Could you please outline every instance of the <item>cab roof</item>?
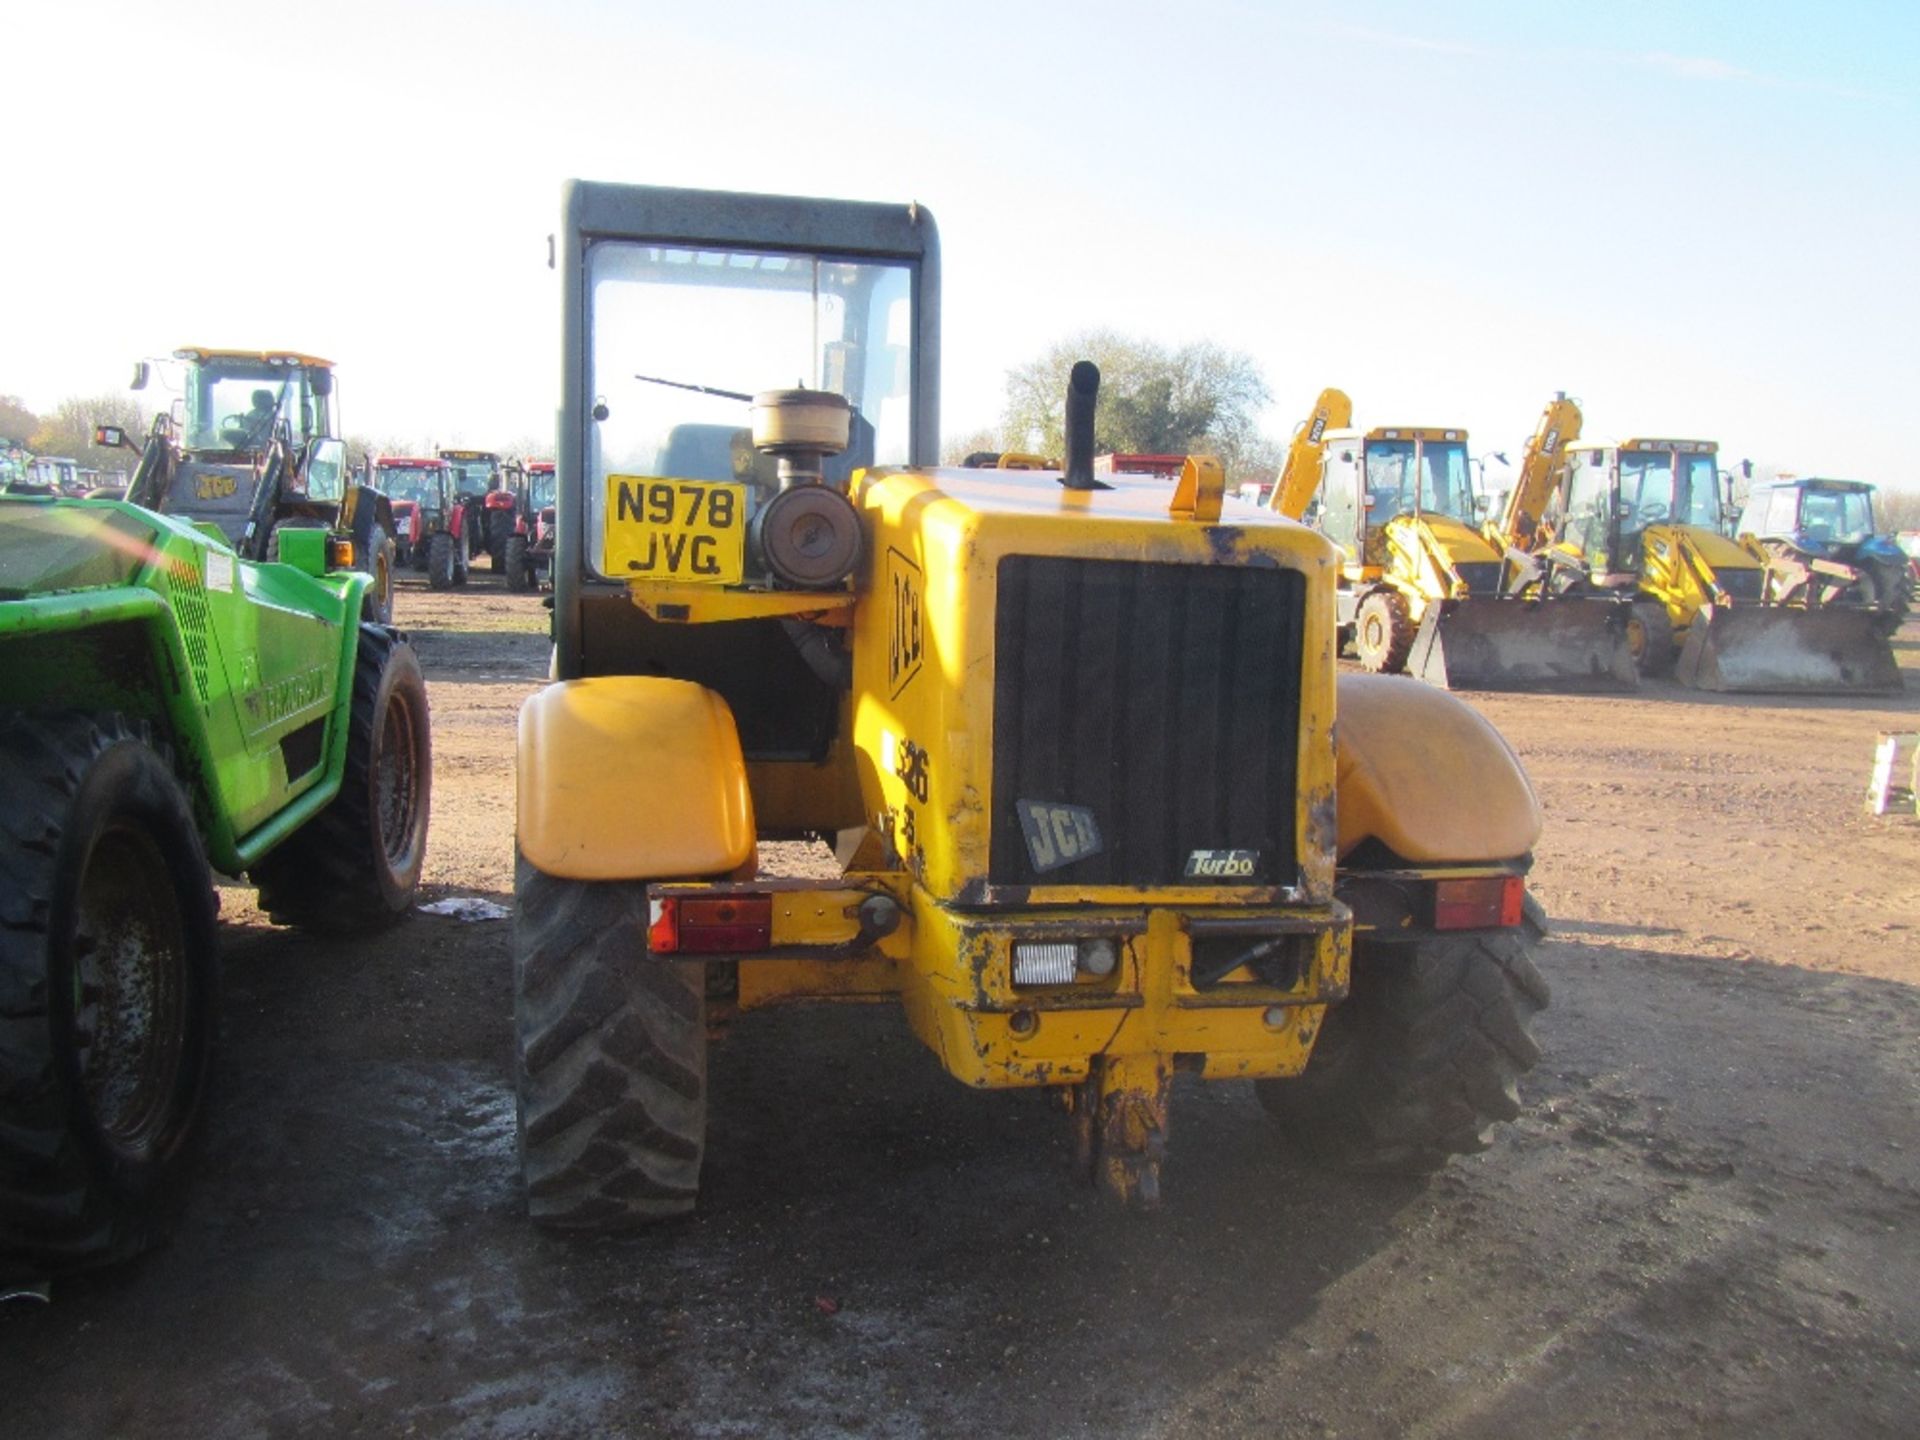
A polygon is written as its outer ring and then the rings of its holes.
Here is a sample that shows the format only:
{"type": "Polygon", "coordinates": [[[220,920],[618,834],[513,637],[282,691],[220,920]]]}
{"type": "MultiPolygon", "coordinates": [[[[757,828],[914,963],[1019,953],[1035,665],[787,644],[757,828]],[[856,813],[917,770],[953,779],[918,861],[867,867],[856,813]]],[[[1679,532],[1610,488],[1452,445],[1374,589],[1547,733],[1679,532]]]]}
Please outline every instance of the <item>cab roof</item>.
{"type": "Polygon", "coordinates": [[[1864,481],[1822,477],[1788,477],[1782,476],[1772,480],[1755,482],[1751,489],[1755,492],[1780,488],[1807,488],[1837,491],[1872,492],[1877,488],[1872,484],[1864,481]]]}
{"type": "Polygon", "coordinates": [[[315,369],[332,369],[333,361],[299,352],[284,350],[251,350],[210,347],[187,346],[176,349],[173,353],[174,358],[202,363],[222,359],[247,360],[274,365],[315,369]]]}
{"type": "Polygon", "coordinates": [[[1566,449],[1585,451],[1611,449],[1634,450],[1676,450],[1685,453],[1717,453],[1718,445],[1716,441],[1706,440],[1640,437],[1615,440],[1603,440],[1583,439],[1568,443],[1566,449]]]}
{"type": "Polygon", "coordinates": [[[1323,437],[1328,445],[1337,440],[1354,441],[1418,440],[1423,441],[1465,442],[1469,436],[1465,427],[1447,427],[1392,425],[1375,427],[1363,432],[1357,429],[1328,430],[1323,437]]]}

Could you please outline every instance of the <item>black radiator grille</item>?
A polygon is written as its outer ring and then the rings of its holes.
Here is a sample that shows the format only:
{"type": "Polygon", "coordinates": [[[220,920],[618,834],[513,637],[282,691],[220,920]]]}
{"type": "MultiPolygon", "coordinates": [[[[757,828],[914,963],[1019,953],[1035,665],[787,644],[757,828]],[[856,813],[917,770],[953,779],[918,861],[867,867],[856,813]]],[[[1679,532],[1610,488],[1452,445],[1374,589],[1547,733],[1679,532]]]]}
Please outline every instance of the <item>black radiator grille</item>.
{"type": "Polygon", "coordinates": [[[1016,556],[1002,559],[998,575],[990,880],[996,884],[1294,884],[1299,696],[1305,601],[1305,577],[1293,570],[1016,556]],[[1099,853],[1043,870],[1035,866],[1017,809],[1021,802],[1091,811],[1102,847],[1099,853]],[[1201,851],[1258,852],[1252,873],[1239,873],[1245,857],[1207,879],[1188,878],[1189,860],[1201,851]]]}

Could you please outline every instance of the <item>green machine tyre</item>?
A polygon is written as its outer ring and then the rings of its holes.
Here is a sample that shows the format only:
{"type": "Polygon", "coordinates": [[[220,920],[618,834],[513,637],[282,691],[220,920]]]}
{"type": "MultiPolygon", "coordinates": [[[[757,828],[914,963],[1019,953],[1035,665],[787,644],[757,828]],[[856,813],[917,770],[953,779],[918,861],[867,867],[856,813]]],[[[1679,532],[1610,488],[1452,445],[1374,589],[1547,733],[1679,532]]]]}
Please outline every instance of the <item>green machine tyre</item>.
{"type": "Polygon", "coordinates": [[[216,927],[212,877],[186,794],[143,727],[114,715],[16,715],[0,719],[0,1279],[42,1279],[102,1265],[135,1254],[166,1228],[182,1201],[207,1084],[216,978],[216,927]]]}
{"type": "Polygon", "coordinates": [[[412,646],[387,627],[363,624],[356,662],[345,773],[341,789],[327,809],[253,868],[261,908],[275,921],[319,933],[340,934],[371,930],[393,923],[407,913],[423,865],[430,804],[431,751],[425,684],[412,646]]]}

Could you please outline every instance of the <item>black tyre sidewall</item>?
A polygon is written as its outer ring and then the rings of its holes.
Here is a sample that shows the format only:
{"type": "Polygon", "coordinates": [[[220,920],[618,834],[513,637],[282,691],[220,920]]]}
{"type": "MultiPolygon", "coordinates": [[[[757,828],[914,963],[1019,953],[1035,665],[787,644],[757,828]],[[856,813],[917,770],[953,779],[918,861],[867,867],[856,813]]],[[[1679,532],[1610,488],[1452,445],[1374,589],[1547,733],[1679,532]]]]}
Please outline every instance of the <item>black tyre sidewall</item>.
{"type": "Polygon", "coordinates": [[[450,588],[455,582],[456,567],[452,535],[441,532],[428,537],[425,553],[425,565],[429,587],[436,590],[450,588]]]}
{"type": "Polygon", "coordinates": [[[121,740],[104,749],[87,771],[69,809],[58,852],[47,936],[49,1021],[58,1079],[72,1122],[72,1132],[95,1174],[111,1193],[115,1207],[164,1208],[181,1179],[197,1132],[211,1063],[217,968],[217,935],[211,873],[183,792],[158,754],[139,741],[121,740]],[[169,875],[185,946],[179,1058],[166,1127],[147,1154],[131,1155],[109,1142],[95,1121],[78,1068],[73,1003],[77,906],[83,874],[102,835],[116,822],[139,826],[155,843],[169,875]]]}
{"type": "Polygon", "coordinates": [[[368,569],[373,576],[373,583],[365,593],[363,604],[363,619],[387,626],[392,623],[394,602],[394,578],[397,561],[396,543],[383,533],[374,545],[374,553],[368,569]]]}
{"type": "Polygon", "coordinates": [[[397,915],[409,909],[424,863],[431,797],[431,749],[427,699],[423,675],[412,647],[403,641],[394,643],[382,668],[373,701],[369,734],[351,736],[349,743],[367,746],[367,812],[372,823],[366,839],[383,902],[397,915]],[[413,739],[415,795],[412,810],[412,837],[404,862],[396,867],[389,858],[381,828],[379,792],[387,714],[396,701],[408,705],[413,739]]]}

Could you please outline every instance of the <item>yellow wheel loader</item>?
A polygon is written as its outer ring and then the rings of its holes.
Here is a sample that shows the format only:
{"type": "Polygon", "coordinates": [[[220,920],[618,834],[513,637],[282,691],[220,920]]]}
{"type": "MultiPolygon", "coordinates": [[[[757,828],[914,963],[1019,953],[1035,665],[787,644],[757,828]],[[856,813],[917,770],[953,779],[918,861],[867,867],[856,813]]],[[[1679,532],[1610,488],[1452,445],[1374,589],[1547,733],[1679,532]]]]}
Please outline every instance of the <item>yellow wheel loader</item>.
{"type": "MultiPolygon", "coordinates": [[[[1541,585],[1507,584],[1506,545],[1480,532],[1464,429],[1383,426],[1363,432],[1350,429],[1351,401],[1339,390],[1327,389],[1295,437],[1269,503],[1281,514],[1300,519],[1316,492],[1322,499],[1317,525],[1343,552],[1338,599],[1339,625],[1361,663],[1374,673],[1410,672],[1442,688],[1599,690],[1631,690],[1638,684],[1626,646],[1626,611],[1614,603],[1541,585]]],[[[1550,471],[1553,448],[1539,462],[1550,471]]],[[[1518,514],[1519,488],[1507,522],[1518,514]]]]}
{"type": "Polygon", "coordinates": [[[1629,631],[1636,664],[1644,674],[1672,672],[1682,684],[1713,691],[1832,693],[1898,693],[1903,686],[1882,615],[1871,608],[1772,603],[1767,592],[1769,557],[1757,541],[1725,538],[1715,441],[1639,438],[1615,442],[1581,442],[1569,448],[1556,543],[1543,553],[1548,566],[1633,599],[1634,618],[1629,631]]]}
{"type": "Polygon", "coordinates": [[[1071,1115],[1085,1172],[1125,1199],[1158,1198],[1173,1076],[1253,1080],[1273,1117],[1308,1152],[1354,1168],[1425,1171],[1485,1144],[1538,1053],[1528,1026],[1548,994],[1531,956],[1545,921],[1524,883],[1541,816],[1517,759],[1482,717],[1437,689],[1334,675],[1336,552],[1319,534],[1252,506],[1224,512],[1219,462],[1190,458],[1178,480],[1092,472],[1097,369],[1074,367],[1061,469],[933,468],[939,452],[939,248],[925,208],[572,183],[558,240],[564,306],[552,683],[524,705],[518,741],[514,958],[520,1150],[530,1213],[553,1227],[622,1228],[693,1208],[706,1152],[709,1041],[741,1012],[789,1003],[894,1002],[941,1064],[964,1085],[1051,1089],[1071,1115]],[[834,857],[809,879],[759,873],[762,840],[823,839],[834,857]]]}

